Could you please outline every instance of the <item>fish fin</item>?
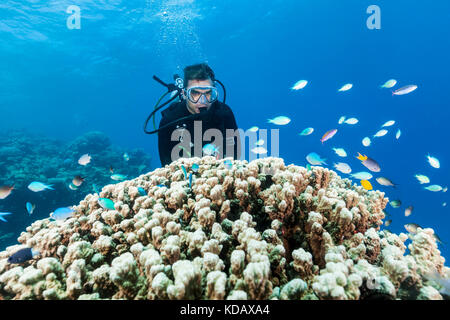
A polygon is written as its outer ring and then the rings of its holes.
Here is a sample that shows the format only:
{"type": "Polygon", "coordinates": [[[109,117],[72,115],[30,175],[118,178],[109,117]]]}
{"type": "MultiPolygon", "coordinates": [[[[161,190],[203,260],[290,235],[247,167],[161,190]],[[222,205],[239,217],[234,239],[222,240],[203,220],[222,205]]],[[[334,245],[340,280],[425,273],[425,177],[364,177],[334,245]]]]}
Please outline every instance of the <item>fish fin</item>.
{"type": "Polygon", "coordinates": [[[0,215],[0,220],[4,222],[6,222],[8,221],[1,216],[3,215],[0,215]]]}

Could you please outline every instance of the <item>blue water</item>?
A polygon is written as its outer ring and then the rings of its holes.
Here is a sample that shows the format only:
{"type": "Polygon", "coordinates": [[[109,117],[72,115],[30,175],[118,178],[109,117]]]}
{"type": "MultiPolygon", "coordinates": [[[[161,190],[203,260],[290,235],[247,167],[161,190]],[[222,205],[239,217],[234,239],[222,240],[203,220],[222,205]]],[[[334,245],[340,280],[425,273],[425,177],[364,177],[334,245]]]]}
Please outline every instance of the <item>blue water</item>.
{"type": "Polygon", "coordinates": [[[155,74],[167,81],[187,65],[207,61],[227,88],[227,104],[233,109],[238,126],[245,130],[255,125],[261,128],[280,129],[280,156],[289,164],[306,165],[305,155],[313,151],[326,158],[329,165],[337,161],[349,162],[354,172],[366,169],[353,157],[360,151],[380,162],[383,175],[400,185],[395,189],[380,186],[372,179],[374,188],[382,190],[391,199],[402,199],[403,205],[398,209],[387,207],[393,221],[389,229],[394,233],[405,232],[403,225],[410,222],[433,228],[446,245],[438,246],[445,258],[450,258],[449,207],[442,204],[449,201],[449,193],[426,191],[412,175],[419,173],[429,176],[432,184],[448,185],[450,181],[450,159],[448,125],[450,104],[449,83],[450,60],[449,56],[450,2],[445,0],[425,1],[341,1],[329,0],[301,1],[296,0],[224,1],[191,0],[171,1],[94,1],[90,0],[50,1],[3,1],[0,5],[0,126],[2,130],[21,129],[68,141],[92,130],[104,132],[114,144],[126,148],[141,148],[153,156],[152,167],[158,167],[157,135],[148,136],[143,133],[142,124],[164,89],[150,78],[155,74]],[[410,84],[419,85],[417,90],[405,96],[392,96],[390,89],[379,89],[390,78],[398,79],[398,87],[410,84]],[[381,8],[381,30],[369,30],[366,25],[368,6],[374,4],[381,8]],[[68,30],[66,8],[74,3],[81,8],[81,29],[68,30]],[[388,119],[397,121],[385,137],[375,138],[369,148],[362,147],[361,138],[373,135],[388,119]],[[293,120],[286,126],[267,125],[267,119],[279,115],[287,115],[293,120]],[[338,128],[336,136],[322,145],[319,140],[326,130],[338,128]],[[360,119],[357,125],[337,125],[341,115],[360,119]],[[434,169],[425,161],[428,153],[440,159],[441,169],[434,169]],[[310,81],[303,90],[293,91],[289,88],[301,78],[310,81]],[[348,154],[348,158],[338,158],[331,147],[344,147],[348,154]],[[306,127],[314,127],[315,133],[302,138],[297,134],[306,127]],[[336,91],[347,82],[355,85],[350,91],[342,93],[336,91]],[[406,218],[403,213],[408,204],[415,206],[412,215],[406,218]],[[397,141],[393,135],[399,127],[403,133],[397,141]]]}

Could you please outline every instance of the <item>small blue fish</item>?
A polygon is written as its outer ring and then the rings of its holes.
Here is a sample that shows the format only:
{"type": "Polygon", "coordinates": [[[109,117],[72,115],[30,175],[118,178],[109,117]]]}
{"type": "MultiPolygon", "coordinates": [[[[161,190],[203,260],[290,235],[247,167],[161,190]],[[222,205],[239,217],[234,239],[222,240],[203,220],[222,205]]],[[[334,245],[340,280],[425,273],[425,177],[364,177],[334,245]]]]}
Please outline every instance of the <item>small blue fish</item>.
{"type": "Polygon", "coordinates": [[[32,259],[36,256],[40,254],[40,252],[31,248],[24,248],[19,250],[10,256],[7,261],[8,263],[15,264],[22,263],[32,259]]]}
{"type": "Polygon", "coordinates": [[[111,174],[111,179],[117,181],[122,181],[126,179],[126,176],[121,174],[113,174],[112,176],[111,174]]]}
{"type": "Polygon", "coordinates": [[[289,117],[283,116],[278,116],[272,119],[268,119],[268,121],[266,122],[278,125],[284,125],[288,124],[291,120],[289,117]]]}
{"type": "Polygon", "coordinates": [[[48,189],[53,190],[55,189],[51,186],[53,185],[47,185],[41,182],[34,181],[28,185],[28,189],[29,189],[34,192],[39,192],[48,189]]]}
{"type": "Polygon", "coordinates": [[[31,202],[27,202],[26,205],[27,210],[30,215],[32,214],[35,208],[35,205],[30,203],[31,202]]]}
{"type": "Polygon", "coordinates": [[[124,152],[123,157],[125,161],[129,161],[129,159],[130,159],[128,154],[126,152],[125,154],[124,152]]]}
{"type": "Polygon", "coordinates": [[[138,187],[138,191],[141,196],[143,196],[147,195],[147,194],[144,188],[140,187],[138,187]]]}
{"type": "Polygon", "coordinates": [[[8,221],[4,218],[2,217],[4,216],[12,214],[11,212],[0,212],[0,220],[6,222],[8,221]]]}
{"type": "Polygon", "coordinates": [[[79,188],[72,183],[69,184],[69,189],[73,190],[77,190],[79,188]]]}
{"type": "Polygon", "coordinates": [[[186,167],[185,169],[184,165],[181,165],[181,169],[184,175],[185,179],[187,179],[188,175],[187,174],[186,167]]]}
{"type": "Polygon", "coordinates": [[[310,171],[312,170],[311,165],[308,163],[306,166],[307,170],[310,171]]]}
{"type": "Polygon", "coordinates": [[[351,178],[352,177],[359,180],[369,180],[373,177],[372,174],[371,174],[367,172],[356,172],[358,173],[351,174],[351,178]]]}
{"type": "Polygon", "coordinates": [[[93,191],[97,194],[99,194],[99,192],[98,188],[96,184],[92,184],[93,191]]]}
{"type": "Polygon", "coordinates": [[[192,186],[192,173],[190,173],[189,176],[189,188],[193,187],[192,186]]]}
{"type": "Polygon", "coordinates": [[[202,149],[204,154],[208,156],[214,156],[219,153],[218,147],[213,144],[206,144],[202,149]]]}
{"type": "Polygon", "coordinates": [[[193,164],[192,167],[193,172],[196,172],[194,173],[198,172],[199,166],[198,164],[193,164]]]}
{"type": "Polygon", "coordinates": [[[157,187],[166,187],[166,185],[162,184],[158,184],[157,187]]]}
{"type": "Polygon", "coordinates": [[[57,209],[54,212],[50,213],[50,217],[55,220],[64,220],[73,216],[71,215],[76,211],[69,207],[62,207],[57,209]]]}
{"type": "Polygon", "coordinates": [[[231,169],[233,165],[232,161],[230,159],[226,159],[224,162],[225,167],[227,168],[225,169],[231,170],[231,169]]]}
{"type": "Polygon", "coordinates": [[[317,153],[313,152],[311,153],[309,153],[306,157],[307,161],[312,165],[320,165],[324,164],[326,165],[325,159],[322,159],[317,153]]]}
{"type": "Polygon", "coordinates": [[[104,209],[113,210],[115,210],[114,203],[113,201],[107,198],[99,198],[98,201],[99,205],[104,209]]]}

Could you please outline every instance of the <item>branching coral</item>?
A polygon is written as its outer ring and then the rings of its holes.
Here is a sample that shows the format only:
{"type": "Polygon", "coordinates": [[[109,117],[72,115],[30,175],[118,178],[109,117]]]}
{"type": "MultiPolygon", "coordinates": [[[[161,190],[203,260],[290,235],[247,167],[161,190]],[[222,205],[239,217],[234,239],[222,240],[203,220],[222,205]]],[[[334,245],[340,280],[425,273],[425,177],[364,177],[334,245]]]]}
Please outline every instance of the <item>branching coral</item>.
{"type": "Polygon", "coordinates": [[[396,235],[380,229],[388,200],[380,191],[367,191],[338,176],[334,171],[318,167],[309,170],[293,165],[285,166],[281,158],[268,158],[252,161],[234,161],[231,168],[225,166],[223,160],[205,157],[183,159],[132,180],[104,187],[100,194],[90,194],[76,206],[74,216],[64,221],[52,222],[47,219],[34,222],[18,239],[21,245],[12,246],[0,253],[0,299],[364,299],[379,296],[394,299],[443,299],[437,287],[427,277],[434,270],[446,278],[450,272],[440,254],[431,229],[420,229],[411,236],[410,253],[406,254],[406,234],[396,235]],[[24,245],[39,250],[42,255],[18,265],[6,260],[24,245]],[[98,204],[99,197],[113,199],[115,209],[105,209],[98,204]],[[180,166],[194,175],[191,188],[180,166]],[[194,163],[199,165],[198,170],[191,170],[194,163]]]}

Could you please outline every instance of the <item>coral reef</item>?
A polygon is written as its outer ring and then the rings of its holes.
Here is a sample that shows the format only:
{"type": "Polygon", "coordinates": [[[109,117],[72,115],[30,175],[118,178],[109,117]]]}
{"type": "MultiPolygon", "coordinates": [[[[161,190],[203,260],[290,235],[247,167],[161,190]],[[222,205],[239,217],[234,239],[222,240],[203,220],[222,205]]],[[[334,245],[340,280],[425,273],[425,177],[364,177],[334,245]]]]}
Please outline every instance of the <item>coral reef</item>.
{"type": "Polygon", "coordinates": [[[10,230],[22,230],[34,220],[48,216],[50,212],[59,207],[77,203],[84,198],[87,193],[93,193],[93,183],[99,187],[116,182],[111,177],[110,167],[114,167],[114,171],[132,178],[150,170],[150,157],[138,149],[128,150],[113,146],[106,135],[100,132],[89,132],[67,143],[42,136],[31,134],[19,130],[5,133],[0,135],[0,185],[14,185],[14,189],[9,197],[0,201],[0,211],[14,212],[8,219],[8,223],[0,223],[0,235],[11,234],[6,238],[0,238],[0,248],[4,249],[7,243],[11,244],[11,238],[19,236],[10,230]],[[35,193],[27,189],[28,184],[34,181],[38,181],[52,185],[55,190],[35,193]],[[84,183],[75,190],[71,190],[69,186],[76,175],[84,178],[84,183]],[[78,164],[78,159],[85,153],[90,153],[92,159],[90,163],[85,166],[78,164]],[[25,209],[26,201],[35,204],[36,209],[31,217],[25,209]],[[125,152],[129,154],[129,161],[125,160],[123,156],[125,152]]]}
{"type": "Polygon", "coordinates": [[[90,193],[76,207],[74,216],[64,221],[37,220],[17,238],[21,245],[10,246],[0,254],[0,299],[281,299],[340,299],[344,300],[371,299],[443,299],[437,284],[426,277],[433,270],[446,277],[450,271],[439,251],[431,229],[418,229],[416,234],[395,234],[380,230],[384,216],[383,210],[389,200],[379,191],[368,191],[346,179],[341,179],[334,171],[319,167],[305,168],[293,165],[286,166],[282,159],[269,157],[252,161],[234,161],[231,169],[226,167],[223,160],[205,157],[182,159],[131,180],[103,187],[99,195],[90,193]],[[22,247],[31,247],[41,252],[40,256],[21,264],[8,263],[7,258],[22,247]],[[199,165],[190,188],[181,168],[182,164],[189,173],[194,163],[199,165]],[[99,197],[109,198],[115,202],[114,210],[103,209],[98,202],[99,197]],[[407,255],[405,242],[411,240],[407,255]],[[143,188],[146,194],[139,193],[137,188],[143,188]]]}

